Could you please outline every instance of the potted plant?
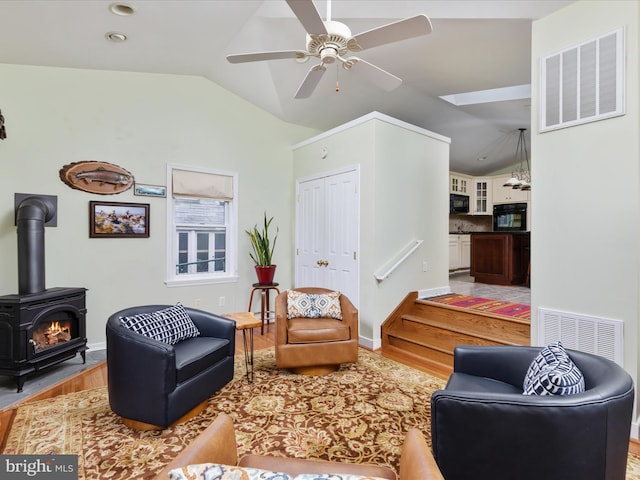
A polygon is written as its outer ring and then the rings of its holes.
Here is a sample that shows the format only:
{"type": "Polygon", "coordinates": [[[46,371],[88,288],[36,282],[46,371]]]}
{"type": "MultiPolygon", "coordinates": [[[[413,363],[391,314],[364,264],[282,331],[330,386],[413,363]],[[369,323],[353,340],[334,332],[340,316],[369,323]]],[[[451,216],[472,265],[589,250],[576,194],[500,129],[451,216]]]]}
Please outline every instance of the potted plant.
{"type": "Polygon", "coordinates": [[[265,211],[262,229],[259,229],[257,224],[250,230],[246,230],[251,242],[253,252],[249,253],[254,262],[259,284],[272,284],[275,272],[276,265],[272,265],[272,257],[279,231],[276,226],[276,233],[272,241],[269,237],[269,229],[274,217],[268,219],[265,211]]]}

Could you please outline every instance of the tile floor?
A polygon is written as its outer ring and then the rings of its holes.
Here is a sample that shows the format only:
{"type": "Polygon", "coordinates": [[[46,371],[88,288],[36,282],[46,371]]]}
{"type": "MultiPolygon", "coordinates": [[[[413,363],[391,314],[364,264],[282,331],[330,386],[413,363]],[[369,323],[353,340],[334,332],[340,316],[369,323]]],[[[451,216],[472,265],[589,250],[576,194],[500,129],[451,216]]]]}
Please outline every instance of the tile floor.
{"type": "Polygon", "coordinates": [[[468,272],[450,274],[449,285],[453,293],[468,295],[525,304],[530,305],[530,288],[523,286],[511,286],[491,285],[479,283],[474,283],[474,278],[469,275],[468,272]]]}
{"type": "Polygon", "coordinates": [[[41,370],[27,376],[22,392],[17,393],[17,390],[14,377],[2,375],[0,377],[0,410],[4,409],[41,391],[46,388],[67,378],[72,375],[103,361],[106,360],[106,350],[89,350],[86,354],[86,363],[83,365],[81,356],[77,355],[72,359],[41,370]]]}

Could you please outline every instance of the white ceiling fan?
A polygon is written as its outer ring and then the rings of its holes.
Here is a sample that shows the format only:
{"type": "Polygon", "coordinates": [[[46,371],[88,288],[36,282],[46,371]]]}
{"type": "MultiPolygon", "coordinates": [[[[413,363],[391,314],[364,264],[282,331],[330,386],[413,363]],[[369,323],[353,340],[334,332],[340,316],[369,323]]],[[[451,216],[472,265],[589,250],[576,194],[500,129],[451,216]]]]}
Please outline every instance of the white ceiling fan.
{"type": "Polygon", "coordinates": [[[326,70],[326,66],[339,61],[346,70],[355,72],[383,90],[390,91],[400,86],[402,79],[356,56],[345,56],[351,53],[427,34],[432,30],[431,22],[426,15],[419,15],[381,26],[352,36],[350,29],[343,23],[331,20],[331,1],[327,1],[327,21],[322,19],[312,0],[285,0],[307,32],[306,39],[306,50],[285,50],[227,55],[227,60],[231,63],[238,63],[282,59],[294,59],[298,61],[305,61],[312,57],[320,58],[320,63],[311,68],[296,92],[295,98],[307,98],[312,94],[326,70]]]}

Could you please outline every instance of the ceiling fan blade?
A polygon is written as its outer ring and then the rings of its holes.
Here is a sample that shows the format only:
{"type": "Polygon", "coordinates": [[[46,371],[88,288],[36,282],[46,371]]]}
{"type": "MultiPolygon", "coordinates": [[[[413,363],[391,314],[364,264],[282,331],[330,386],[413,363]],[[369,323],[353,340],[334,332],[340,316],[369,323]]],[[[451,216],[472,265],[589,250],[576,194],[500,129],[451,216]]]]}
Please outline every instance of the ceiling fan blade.
{"type": "Polygon", "coordinates": [[[322,18],[312,0],[285,0],[305,29],[308,34],[328,34],[322,18]]]}
{"type": "Polygon", "coordinates": [[[282,59],[303,59],[308,56],[307,52],[299,50],[279,51],[260,52],[241,54],[235,54],[227,55],[227,60],[231,63],[241,63],[258,61],[282,59]]]}
{"type": "Polygon", "coordinates": [[[348,48],[353,51],[358,51],[419,36],[429,34],[432,30],[432,26],[429,18],[425,15],[418,15],[372,29],[355,35],[349,42],[348,48]]]}
{"type": "Polygon", "coordinates": [[[359,75],[385,91],[391,91],[398,87],[402,84],[402,79],[368,62],[356,57],[351,57],[346,60],[351,66],[347,69],[359,75]]]}
{"type": "Polygon", "coordinates": [[[308,98],[312,94],[326,70],[326,66],[320,64],[311,68],[307,74],[305,78],[299,87],[296,93],[294,98],[298,99],[303,98],[308,98]]]}

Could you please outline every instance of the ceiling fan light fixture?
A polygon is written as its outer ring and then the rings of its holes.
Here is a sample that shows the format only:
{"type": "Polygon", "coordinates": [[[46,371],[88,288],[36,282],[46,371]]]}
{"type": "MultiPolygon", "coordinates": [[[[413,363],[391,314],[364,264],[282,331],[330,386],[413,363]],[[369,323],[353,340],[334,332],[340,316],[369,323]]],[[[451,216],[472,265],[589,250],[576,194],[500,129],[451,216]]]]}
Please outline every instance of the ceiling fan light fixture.
{"type": "MultiPolygon", "coordinates": [[[[317,57],[321,63],[311,68],[294,96],[297,99],[309,97],[326,69],[325,65],[341,62],[346,70],[353,68],[356,74],[385,91],[390,91],[400,86],[403,82],[400,78],[364,60],[353,57],[347,57],[349,53],[392,43],[430,33],[432,29],[430,21],[426,15],[419,15],[390,23],[353,35],[346,24],[331,20],[331,1],[327,1],[327,18],[323,20],[316,7],[313,0],[285,0],[306,31],[306,51],[289,50],[271,51],[226,55],[227,60],[231,63],[241,63],[292,58],[299,64],[311,57],[317,57]]],[[[336,91],[340,90],[338,82],[336,84],[336,91]]]]}
{"type": "Polygon", "coordinates": [[[323,64],[331,64],[335,62],[338,55],[338,53],[335,48],[331,47],[325,47],[320,53],[320,57],[323,64]]]}

